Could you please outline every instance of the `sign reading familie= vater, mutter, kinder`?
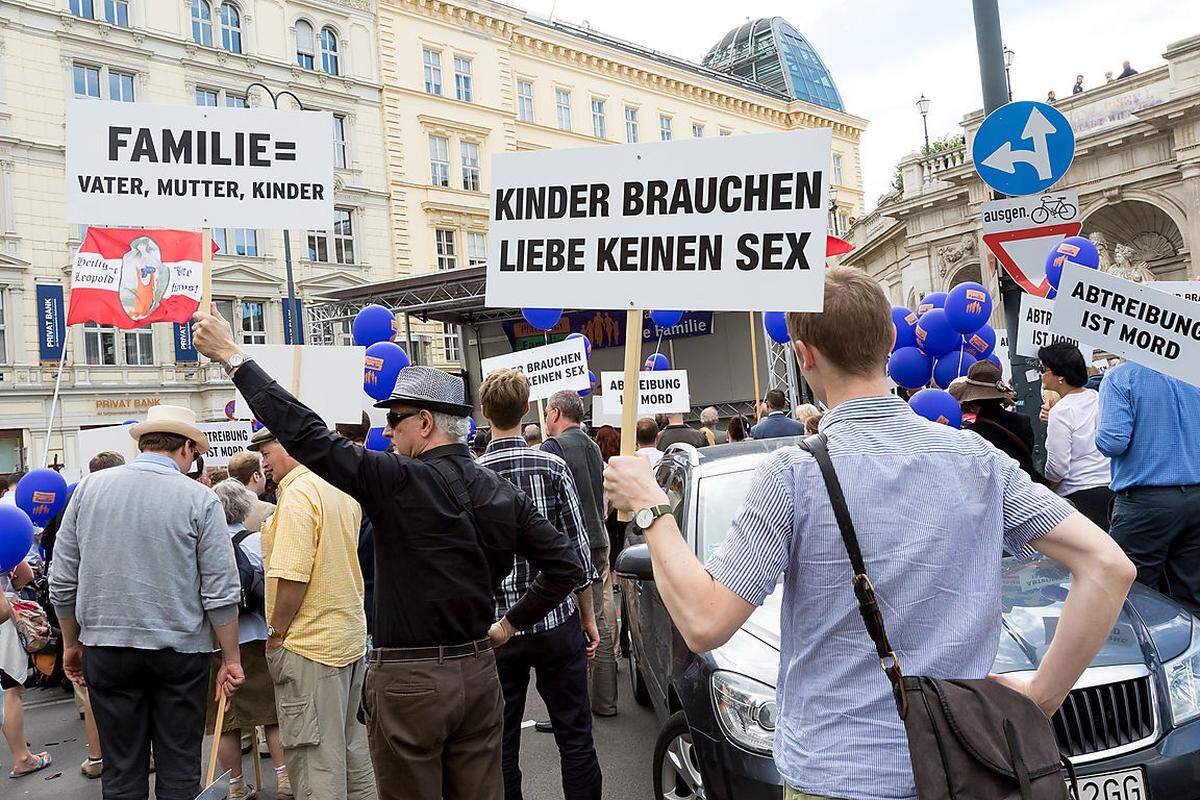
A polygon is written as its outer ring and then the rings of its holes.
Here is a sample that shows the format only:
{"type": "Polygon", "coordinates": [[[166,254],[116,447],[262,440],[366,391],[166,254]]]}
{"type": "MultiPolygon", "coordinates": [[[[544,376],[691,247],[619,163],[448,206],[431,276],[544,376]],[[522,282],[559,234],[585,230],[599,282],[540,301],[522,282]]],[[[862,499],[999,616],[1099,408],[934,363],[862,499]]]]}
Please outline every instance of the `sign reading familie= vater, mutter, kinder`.
{"type": "Polygon", "coordinates": [[[605,308],[671,307],[698,310],[772,310],[784,305],[793,310],[818,311],[822,304],[826,239],[827,167],[830,157],[831,131],[823,130],[505,154],[494,157],[487,286],[487,306],[605,308]]]}

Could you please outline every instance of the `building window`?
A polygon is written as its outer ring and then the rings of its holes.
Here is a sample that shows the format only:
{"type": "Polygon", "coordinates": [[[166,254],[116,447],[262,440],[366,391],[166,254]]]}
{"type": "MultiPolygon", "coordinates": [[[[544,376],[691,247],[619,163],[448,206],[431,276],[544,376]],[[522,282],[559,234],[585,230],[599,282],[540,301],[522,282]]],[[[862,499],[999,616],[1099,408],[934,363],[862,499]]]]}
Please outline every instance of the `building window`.
{"type": "Polygon", "coordinates": [[[602,99],[592,98],[591,104],[593,127],[594,137],[603,139],[607,138],[605,101],[602,99]]]}
{"type": "Polygon", "coordinates": [[[104,4],[106,21],[112,24],[124,27],[128,27],[129,23],[128,18],[128,4],[127,0],[105,0],[104,4]]]}
{"type": "Polygon", "coordinates": [[[352,209],[335,208],[335,216],[333,232],[336,262],[342,264],[355,264],[353,232],[352,209]]]}
{"type": "Polygon", "coordinates": [[[460,345],[459,330],[457,325],[443,321],[443,346],[445,361],[450,362],[458,361],[460,358],[460,345]]]}
{"type": "Polygon", "coordinates": [[[303,19],[295,23],[296,53],[297,64],[305,69],[314,70],[315,37],[312,26],[303,19]]]}
{"type": "Polygon", "coordinates": [[[459,56],[454,57],[456,98],[469,103],[473,101],[472,77],[472,63],[470,59],[459,56]]]}
{"type": "Polygon", "coordinates": [[[244,109],[249,107],[248,99],[246,95],[241,95],[226,93],[225,106],[229,108],[242,108],[244,109]]]}
{"type": "Polygon", "coordinates": [[[328,236],[326,231],[309,231],[307,235],[307,254],[308,260],[313,262],[328,263],[328,236]]]}
{"type": "Polygon", "coordinates": [[[423,47],[423,56],[425,91],[431,94],[442,96],[441,52],[423,47]]]}
{"type": "Polygon", "coordinates": [[[627,143],[634,143],[638,142],[638,112],[636,108],[626,107],[624,112],[626,135],[627,143]]]}
{"type": "Polygon", "coordinates": [[[522,80],[517,81],[518,109],[518,119],[521,121],[532,122],[534,118],[533,97],[533,87],[531,82],[522,80]]]}
{"type": "Polygon", "coordinates": [[[241,330],[243,343],[250,345],[265,345],[267,341],[265,323],[264,303],[260,301],[243,301],[240,305],[241,330]]]}
{"type": "Polygon", "coordinates": [[[467,232],[467,248],[468,266],[486,264],[487,256],[486,234],[479,232],[467,232]]]}
{"type": "Polygon", "coordinates": [[[254,257],[258,255],[256,230],[243,228],[214,228],[212,232],[212,238],[219,248],[219,254],[230,256],[247,256],[254,257]]]}
{"type": "Polygon", "coordinates": [[[556,119],[559,130],[572,130],[571,119],[570,92],[562,89],[556,89],[555,94],[556,119]]]}
{"type": "Polygon", "coordinates": [[[840,155],[835,154],[833,157],[833,180],[834,184],[841,185],[843,184],[842,168],[842,159],[840,155]]]}
{"type": "Polygon", "coordinates": [[[346,168],[348,163],[347,152],[346,115],[333,115],[335,167],[340,168],[346,168]]]}
{"type": "Polygon", "coordinates": [[[839,211],[837,215],[837,235],[843,235],[848,229],[849,225],[847,215],[843,212],[839,211]]]}
{"type": "Polygon", "coordinates": [[[108,366],[117,364],[116,337],[115,327],[110,326],[102,326],[92,322],[86,322],[84,326],[85,350],[85,360],[88,365],[108,366]]]}
{"type": "Polygon", "coordinates": [[[195,93],[196,105],[203,107],[217,107],[218,103],[218,92],[215,90],[197,88],[195,93]]]}
{"type": "Polygon", "coordinates": [[[236,5],[225,1],[220,8],[220,14],[222,49],[232,53],[242,53],[242,36],[240,12],[236,5]]]}
{"type": "Polygon", "coordinates": [[[131,74],[109,70],[109,91],[110,100],[114,101],[129,102],[134,102],[134,76],[131,74]]]}
{"type": "Polygon", "coordinates": [[[145,366],[154,364],[153,345],[153,334],[150,327],[127,330],[123,333],[125,355],[125,364],[145,366]]]}
{"type": "Polygon", "coordinates": [[[660,139],[663,141],[670,141],[672,138],[672,119],[670,116],[660,115],[660,139]]]}
{"type": "Polygon", "coordinates": [[[192,38],[195,43],[205,46],[212,46],[213,38],[211,6],[207,0],[192,0],[191,14],[192,28],[192,38]]]}
{"type": "Polygon", "coordinates": [[[439,270],[452,269],[458,267],[455,240],[455,229],[435,229],[435,235],[437,266],[439,270]]]}
{"type": "Polygon", "coordinates": [[[100,98],[100,69],[97,67],[75,64],[73,68],[74,92],[77,97],[87,97],[100,98]]]}
{"type": "Polygon", "coordinates": [[[94,19],[94,5],[93,0],[70,0],[69,7],[72,14],[79,17],[90,19],[94,19]]]}
{"type": "Polygon", "coordinates": [[[722,128],[718,131],[720,136],[730,136],[732,133],[732,131],[728,129],[722,128]]]}
{"type": "Polygon", "coordinates": [[[433,186],[450,187],[449,175],[448,138],[430,134],[429,139],[429,145],[431,180],[433,186]]]}
{"type": "Polygon", "coordinates": [[[463,141],[461,145],[462,175],[463,183],[463,189],[470,191],[481,191],[479,156],[479,147],[477,143],[463,141]]]}
{"type": "Polygon", "coordinates": [[[322,69],[328,75],[339,75],[338,43],[336,34],[330,27],[323,27],[320,34],[322,69]]]}
{"type": "Polygon", "coordinates": [[[692,134],[694,138],[703,138],[705,129],[703,124],[697,123],[692,123],[692,134]]]}

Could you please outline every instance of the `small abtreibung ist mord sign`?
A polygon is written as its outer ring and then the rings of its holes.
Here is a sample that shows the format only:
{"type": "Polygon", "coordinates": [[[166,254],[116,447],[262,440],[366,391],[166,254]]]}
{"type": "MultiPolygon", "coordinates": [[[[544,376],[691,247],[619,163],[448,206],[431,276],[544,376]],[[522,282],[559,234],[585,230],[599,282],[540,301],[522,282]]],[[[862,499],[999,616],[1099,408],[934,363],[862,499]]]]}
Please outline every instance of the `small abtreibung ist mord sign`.
{"type": "Polygon", "coordinates": [[[75,99],[68,102],[66,148],[66,189],[67,221],[79,224],[178,227],[328,228],[333,218],[333,188],[332,115],[327,112],[155,105],[75,99]]]}
{"type": "Polygon", "coordinates": [[[651,308],[662,307],[712,311],[765,310],[820,311],[823,303],[828,168],[831,158],[831,131],[822,129],[782,133],[502,154],[493,157],[486,304],[491,307],[651,308]]]}
{"type": "MultiPolygon", "coordinates": [[[[639,376],[639,393],[637,415],[641,417],[686,412],[690,409],[690,396],[687,370],[664,370],[660,371],[640,371],[639,376]]],[[[621,415],[624,404],[624,373],[615,371],[606,371],[601,374],[605,413],[612,415],[621,415]]]]}

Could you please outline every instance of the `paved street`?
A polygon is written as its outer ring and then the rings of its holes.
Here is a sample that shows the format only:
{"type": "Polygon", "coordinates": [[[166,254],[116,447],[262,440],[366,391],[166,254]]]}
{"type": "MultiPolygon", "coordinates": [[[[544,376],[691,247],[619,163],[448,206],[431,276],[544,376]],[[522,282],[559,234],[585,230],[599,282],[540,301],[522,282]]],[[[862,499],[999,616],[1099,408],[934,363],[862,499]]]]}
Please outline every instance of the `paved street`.
{"type": "MultiPolygon", "coordinates": [[[[35,753],[46,749],[55,762],[42,773],[17,780],[0,779],[0,795],[6,800],[101,800],[100,781],[89,781],[80,774],[79,767],[86,750],[82,727],[69,696],[37,690],[26,695],[30,704],[26,716],[27,736],[35,753]]],[[[595,718],[595,737],[604,777],[604,797],[625,800],[648,800],[652,793],[650,765],[657,726],[653,712],[636,705],[628,689],[627,662],[621,661],[620,714],[612,719],[595,718]]],[[[549,800],[562,797],[558,757],[552,735],[538,733],[530,726],[524,731],[522,759],[525,797],[531,800],[549,800]]],[[[545,718],[541,701],[531,686],[525,719],[545,718]]],[[[0,763],[6,776],[11,766],[8,750],[0,747],[0,763]]],[[[264,761],[267,785],[273,788],[273,772],[269,761],[264,761]]],[[[246,775],[253,776],[252,758],[245,758],[246,775]]],[[[275,794],[271,791],[259,797],[272,800],[275,794]]]]}

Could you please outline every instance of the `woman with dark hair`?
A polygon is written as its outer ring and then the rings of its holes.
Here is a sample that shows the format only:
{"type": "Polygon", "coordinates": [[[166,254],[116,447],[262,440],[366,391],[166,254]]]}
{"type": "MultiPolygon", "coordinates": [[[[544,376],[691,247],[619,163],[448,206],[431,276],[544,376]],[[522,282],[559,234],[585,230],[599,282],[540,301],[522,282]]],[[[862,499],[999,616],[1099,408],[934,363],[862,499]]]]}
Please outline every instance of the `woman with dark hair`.
{"type": "Polygon", "coordinates": [[[601,452],[602,457],[605,463],[612,457],[620,454],[621,444],[621,435],[618,429],[610,425],[604,425],[597,429],[595,436],[595,440],[601,452]]]}
{"type": "Polygon", "coordinates": [[[735,415],[730,420],[727,431],[728,439],[729,443],[744,441],[750,439],[749,428],[743,416],[739,415],[735,415]]]}
{"type": "Polygon", "coordinates": [[[1098,451],[1095,442],[1099,409],[1099,393],[1085,387],[1088,379],[1086,365],[1079,349],[1068,342],[1057,342],[1039,349],[1042,387],[1059,394],[1060,398],[1053,406],[1043,406],[1040,418],[1047,423],[1045,475],[1057,493],[1067,499],[1082,513],[1106,531],[1109,527],[1109,511],[1112,501],[1110,460],[1098,451]]]}
{"type": "Polygon", "coordinates": [[[960,404],[964,413],[963,429],[973,431],[1018,462],[1019,466],[1036,482],[1045,484],[1045,479],[1033,464],[1034,438],[1032,425],[1028,417],[1008,410],[1015,400],[1015,394],[1009,385],[1003,381],[1000,367],[993,362],[985,360],[971,366],[965,380],[955,380],[948,391],[960,404]]]}

